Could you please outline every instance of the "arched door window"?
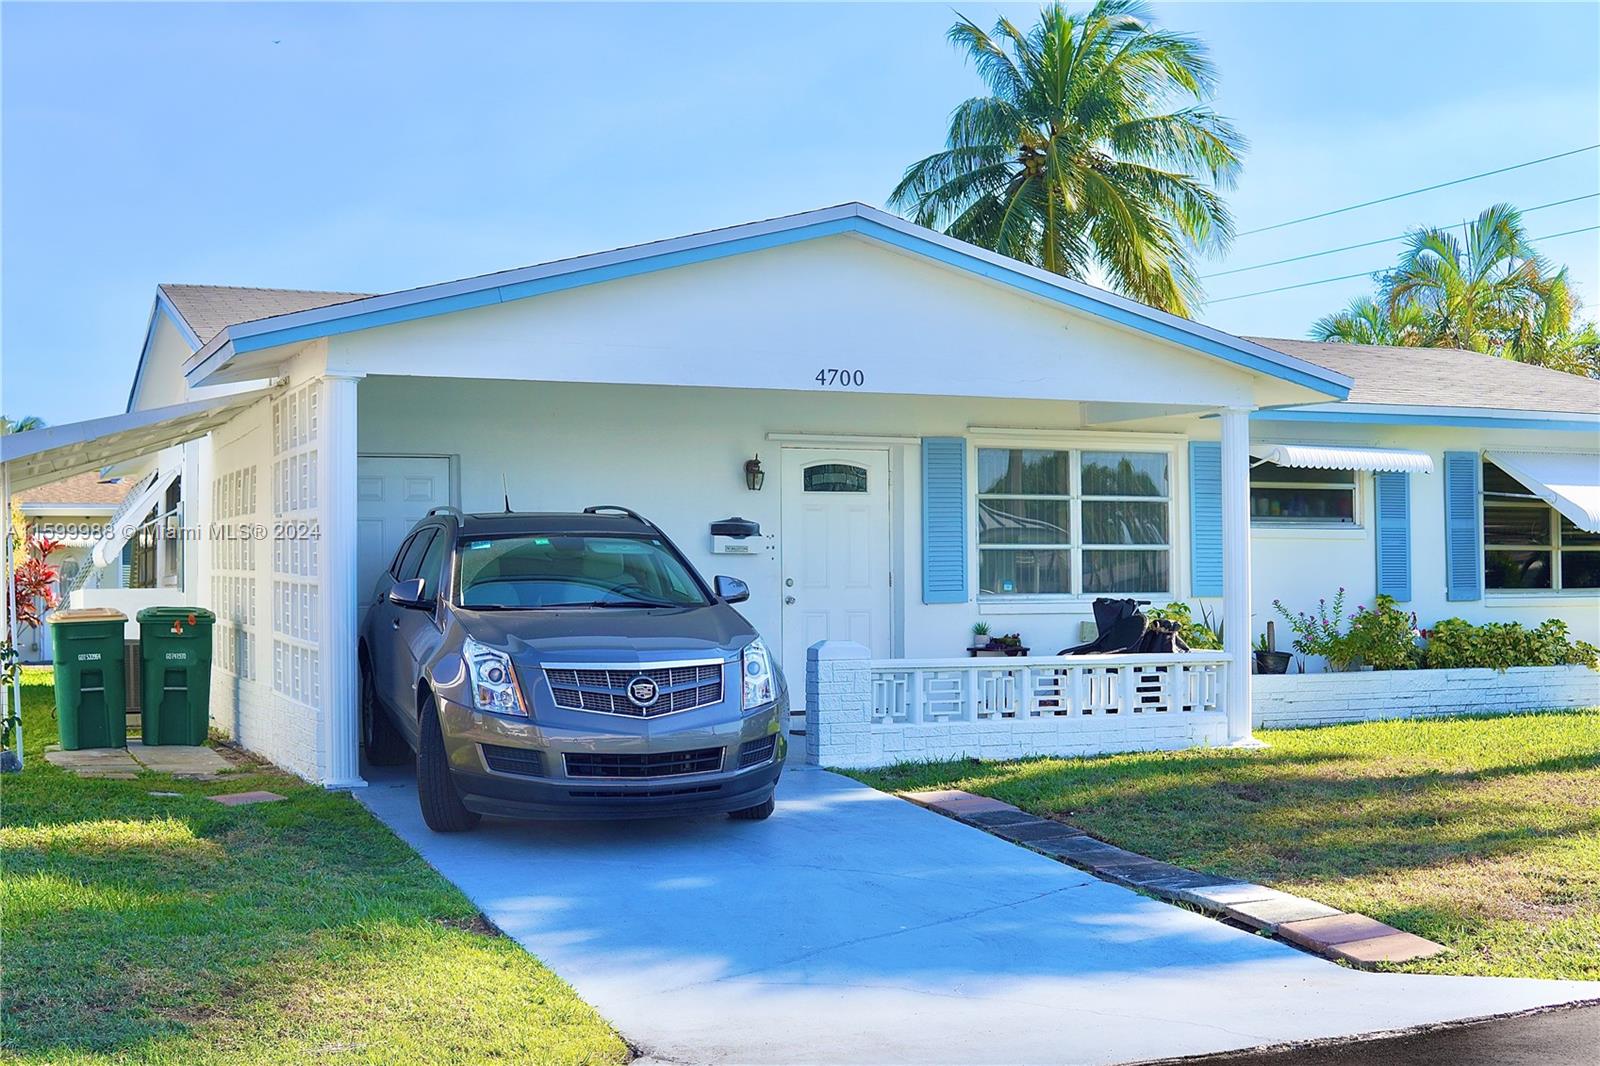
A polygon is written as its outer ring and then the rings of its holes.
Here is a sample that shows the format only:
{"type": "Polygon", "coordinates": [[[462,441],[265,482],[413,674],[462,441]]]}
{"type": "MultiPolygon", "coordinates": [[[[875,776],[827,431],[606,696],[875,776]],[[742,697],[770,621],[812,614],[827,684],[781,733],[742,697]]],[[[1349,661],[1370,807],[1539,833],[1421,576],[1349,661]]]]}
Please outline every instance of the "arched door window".
{"type": "Polygon", "coordinates": [[[846,463],[822,463],[806,467],[803,472],[803,491],[808,492],[839,492],[868,493],[868,473],[865,467],[846,463]]]}

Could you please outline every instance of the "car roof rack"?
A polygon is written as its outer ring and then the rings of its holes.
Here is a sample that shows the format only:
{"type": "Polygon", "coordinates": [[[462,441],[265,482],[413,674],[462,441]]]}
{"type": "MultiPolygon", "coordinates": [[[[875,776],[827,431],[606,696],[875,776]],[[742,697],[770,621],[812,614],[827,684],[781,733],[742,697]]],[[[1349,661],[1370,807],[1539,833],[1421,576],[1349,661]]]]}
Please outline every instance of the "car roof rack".
{"type": "Polygon", "coordinates": [[[618,505],[595,505],[584,508],[583,513],[593,515],[605,512],[620,513],[637,521],[651,529],[659,532],[659,528],[652,522],[630,508],[618,505]]]}
{"type": "Polygon", "coordinates": [[[445,514],[460,518],[464,517],[463,513],[460,509],[453,506],[445,505],[430,508],[424,517],[431,517],[437,514],[445,514]]]}

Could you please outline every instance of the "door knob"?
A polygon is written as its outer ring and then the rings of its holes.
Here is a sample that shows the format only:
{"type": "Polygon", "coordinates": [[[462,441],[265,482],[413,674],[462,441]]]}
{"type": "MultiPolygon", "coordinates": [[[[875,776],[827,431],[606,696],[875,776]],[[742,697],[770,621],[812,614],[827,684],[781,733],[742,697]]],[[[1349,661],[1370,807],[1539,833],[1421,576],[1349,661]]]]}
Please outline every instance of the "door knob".
{"type": "Polygon", "coordinates": [[[784,603],[787,605],[793,605],[796,601],[795,596],[789,595],[784,597],[784,603]]]}

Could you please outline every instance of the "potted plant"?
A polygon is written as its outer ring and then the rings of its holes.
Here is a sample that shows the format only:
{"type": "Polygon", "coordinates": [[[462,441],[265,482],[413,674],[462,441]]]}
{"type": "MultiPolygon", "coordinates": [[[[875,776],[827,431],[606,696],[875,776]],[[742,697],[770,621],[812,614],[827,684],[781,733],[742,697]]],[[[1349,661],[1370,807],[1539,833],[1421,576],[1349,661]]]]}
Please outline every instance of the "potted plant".
{"type": "Polygon", "coordinates": [[[1013,633],[994,638],[990,645],[991,649],[998,648],[1000,654],[1013,657],[1026,656],[1030,649],[1023,645],[1019,634],[1013,633]]]}
{"type": "Polygon", "coordinates": [[[1253,657],[1255,674],[1287,674],[1292,657],[1291,653],[1279,652],[1274,649],[1275,638],[1274,623],[1269,621],[1265,632],[1260,635],[1255,642],[1253,657]]]}
{"type": "Polygon", "coordinates": [[[987,622],[979,621],[972,626],[972,638],[969,648],[975,655],[977,651],[987,648],[990,642],[990,628],[987,622]]]}

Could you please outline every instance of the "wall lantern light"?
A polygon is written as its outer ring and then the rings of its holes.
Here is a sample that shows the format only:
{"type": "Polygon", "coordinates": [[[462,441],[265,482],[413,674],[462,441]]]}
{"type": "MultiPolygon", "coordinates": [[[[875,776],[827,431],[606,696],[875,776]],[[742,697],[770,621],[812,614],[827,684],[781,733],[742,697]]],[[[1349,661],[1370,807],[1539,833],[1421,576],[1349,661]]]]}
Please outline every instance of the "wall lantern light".
{"type": "Polygon", "coordinates": [[[760,491],[764,483],[765,473],[762,468],[758,454],[754,457],[744,462],[744,472],[747,488],[752,491],[760,491]]]}

